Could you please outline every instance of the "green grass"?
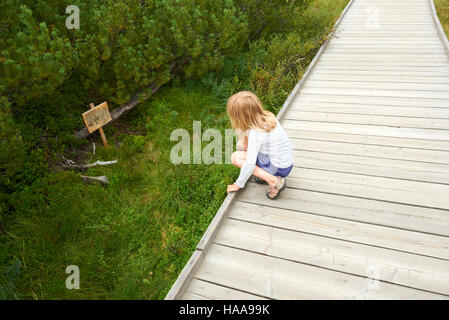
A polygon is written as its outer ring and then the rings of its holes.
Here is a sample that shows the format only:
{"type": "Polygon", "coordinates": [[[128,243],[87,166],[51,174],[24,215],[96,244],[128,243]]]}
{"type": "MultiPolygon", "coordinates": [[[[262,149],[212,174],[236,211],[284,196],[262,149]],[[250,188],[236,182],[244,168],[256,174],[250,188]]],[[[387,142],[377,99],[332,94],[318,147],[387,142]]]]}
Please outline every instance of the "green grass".
{"type": "Polygon", "coordinates": [[[302,13],[294,30],[287,30],[285,37],[281,35],[252,45],[246,55],[227,61],[225,69],[195,82],[176,81],[165,87],[152,98],[112,125],[105,128],[111,148],[101,148],[98,133],[93,135],[97,145],[96,156],[91,154],[91,144],[73,141],[70,131],[80,123],[77,106],[85,104],[69,88],[64,95],[46,99],[31,106],[18,118],[25,119],[21,125],[25,139],[39,146],[31,148],[45,160],[49,170],[29,170],[34,177],[16,188],[9,201],[13,213],[0,219],[0,299],[162,299],[165,295],[186,263],[226,195],[226,186],[234,181],[239,171],[230,165],[172,165],[169,160],[170,149],[176,143],[169,141],[170,132],[176,128],[184,128],[191,132],[193,120],[201,120],[203,129],[213,127],[222,131],[230,125],[225,113],[226,98],[237,90],[250,89],[257,92],[268,108],[277,111],[308,65],[348,0],[314,0],[308,10],[302,13]],[[87,184],[82,182],[79,173],[61,170],[54,164],[62,161],[55,155],[55,150],[67,157],[85,162],[118,159],[118,165],[93,168],[83,174],[90,175],[107,175],[111,185],[87,184]],[[65,285],[65,269],[67,265],[77,265],[80,269],[81,290],[66,290],[65,285]],[[36,106],[46,102],[53,101],[55,108],[44,115],[36,106]],[[306,58],[297,63],[291,60],[292,50],[306,58]],[[55,106],[64,105],[65,98],[71,101],[65,112],[55,106]],[[49,135],[44,145],[39,145],[40,137],[49,135]],[[69,117],[66,122],[61,120],[68,113],[69,117]]]}
{"type": "Polygon", "coordinates": [[[434,1],[439,19],[442,25],[447,37],[449,37],[449,0],[434,0],[434,1]]]}
{"type": "Polygon", "coordinates": [[[111,141],[120,141],[117,148],[99,148],[90,161],[119,159],[117,165],[89,169],[87,175],[107,175],[111,184],[107,186],[83,183],[77,173],[64,171],[54,172],[25,189],[20,196],[27,200],[19,203],[16,220],[9,224],[8,237],[2,237],[1,256],[3,264],[14,266],[20,260],[21,268],[15,291],[18,298],[59,299],[95,298],[116,299],[161,299],[186,262],[225,196],[226,187],[238,171],[228,165],[170,165],[169,160],[169,151],[174,142],[169,141],[169,134],[174,128],[182,127],[190,130],[193,120],[202,120],[203,126],[224,127],[224,105],[219,103],[203,88],[193,86],[189,88],[166,88],[159,94],[157,99],[141,105],[125,121],[132,130],[142,130],[142,135],[122,135],[107,127],[106,132],[111,141]],[[66,290],[65,285],[65,267],[72,264],[80,267],[82,290],[66,290]],[[15,252],[8,260],[8,252],[15,252]]]}

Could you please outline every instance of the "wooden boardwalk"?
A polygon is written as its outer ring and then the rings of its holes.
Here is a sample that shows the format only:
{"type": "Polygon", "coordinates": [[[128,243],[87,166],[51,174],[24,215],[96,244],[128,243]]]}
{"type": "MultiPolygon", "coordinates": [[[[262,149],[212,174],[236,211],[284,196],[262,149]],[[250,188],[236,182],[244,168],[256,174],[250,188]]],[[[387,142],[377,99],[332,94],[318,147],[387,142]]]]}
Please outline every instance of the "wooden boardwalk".
{"type": "Polygon", "coordinates": [[[272,201],[265,197],[265,187],[249,182],[244,190],[227,197],[191,258],[165,299],[449,299],[449,46],[436,16],[432,0],[353,0],[348,5],[336,25],[335,32],[319,51],[307,72],[286,101],[278,117],[294,144],[295,166],[287,181],[287,187],[278,200],[272,201]]]}

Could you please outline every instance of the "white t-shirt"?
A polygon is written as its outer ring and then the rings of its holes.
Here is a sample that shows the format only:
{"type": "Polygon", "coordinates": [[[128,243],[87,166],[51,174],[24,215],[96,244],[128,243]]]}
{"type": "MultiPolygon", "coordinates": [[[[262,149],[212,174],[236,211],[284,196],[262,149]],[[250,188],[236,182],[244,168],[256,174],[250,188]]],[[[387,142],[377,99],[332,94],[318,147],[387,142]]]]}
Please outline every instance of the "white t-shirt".
{"type": "Polygon", "coordinates": [[[259,152],[268,156],[271,164],[278,168],[288,168],[294,163],[293,154],[293,146],[286,133],[278,121],[277,122],[277,126],[269,132],[261,131],[253,129],[250,129],[248,135],[248,144],[246,160],[240,171],[240,174],[236,182],[239,187],[243,188],[255,169],[257,157],[259,152]]]}

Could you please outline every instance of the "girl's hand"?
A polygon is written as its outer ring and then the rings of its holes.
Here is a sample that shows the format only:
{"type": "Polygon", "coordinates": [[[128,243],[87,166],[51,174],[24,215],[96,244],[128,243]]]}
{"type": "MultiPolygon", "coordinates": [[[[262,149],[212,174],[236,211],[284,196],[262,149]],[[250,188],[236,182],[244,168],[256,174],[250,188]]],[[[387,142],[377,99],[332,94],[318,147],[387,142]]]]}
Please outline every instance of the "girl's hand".
{"type": "Polygon", "coordinates": [[[227,189],[227,193],[234,192],[238,191],[240,189],[239,185],[238,187],[235,183],[231,185],[228,185],[227,189]]]}

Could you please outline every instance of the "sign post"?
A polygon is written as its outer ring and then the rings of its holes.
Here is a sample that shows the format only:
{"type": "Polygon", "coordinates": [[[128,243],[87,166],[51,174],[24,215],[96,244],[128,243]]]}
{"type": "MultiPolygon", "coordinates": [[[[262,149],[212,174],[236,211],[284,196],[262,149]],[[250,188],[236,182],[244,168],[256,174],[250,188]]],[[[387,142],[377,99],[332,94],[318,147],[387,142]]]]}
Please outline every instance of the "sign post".
{"type": "Polygon", "coordinates": [[[102,127],[103,126],[112,120],[108,107],[107,102],[104,102],[96,107],[92,102],[90,105],[90,109],[82,114],[87,129],[89,133],[91,133],[97,130],[99,131],[104,146],[108,146],[107,140],[102,127]]]}

